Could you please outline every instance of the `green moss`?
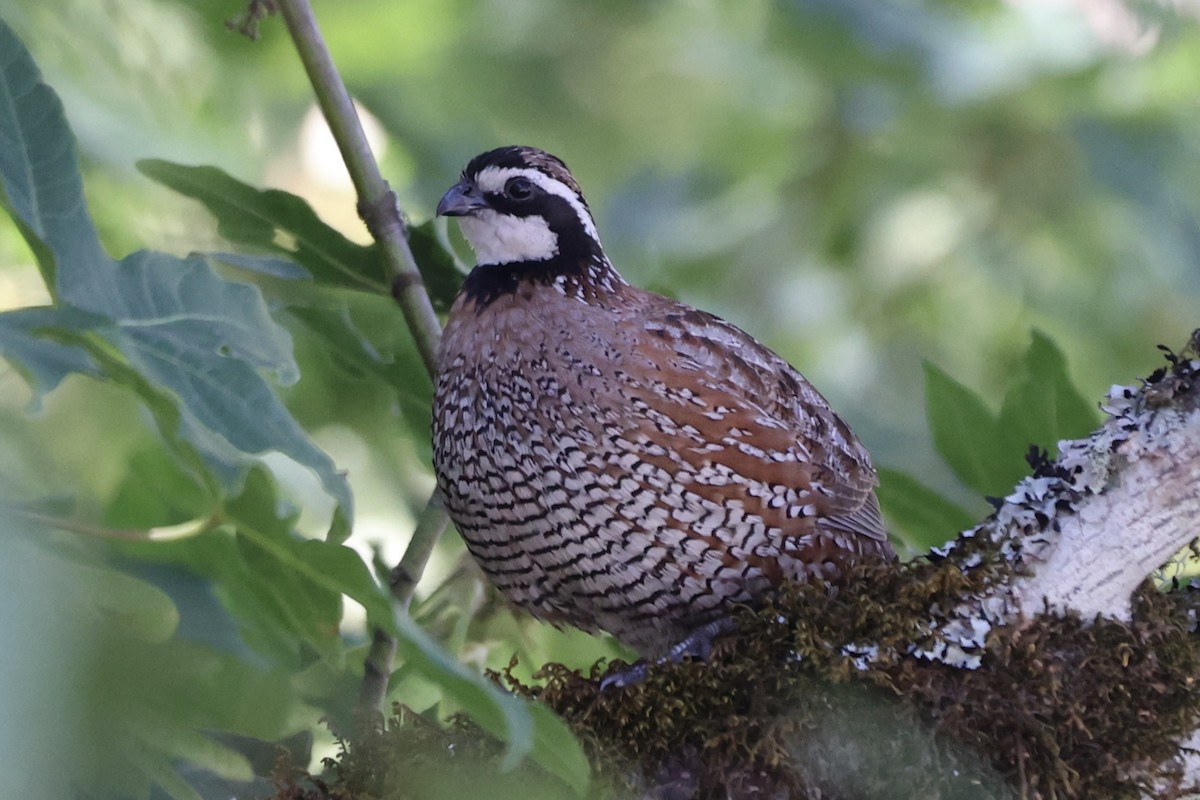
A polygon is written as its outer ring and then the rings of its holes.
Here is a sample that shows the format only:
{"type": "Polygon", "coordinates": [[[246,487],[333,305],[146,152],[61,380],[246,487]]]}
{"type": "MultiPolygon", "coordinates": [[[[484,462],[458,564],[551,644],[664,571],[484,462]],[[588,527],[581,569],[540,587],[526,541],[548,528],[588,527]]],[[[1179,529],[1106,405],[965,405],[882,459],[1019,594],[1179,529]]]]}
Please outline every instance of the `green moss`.
{"type": "Polygon", "coordinates": [[[1144,787],[1160,778],[1170,778],[1169,770],[1159,766],[1176,755],[1179,738],[1194,729],[1200,717],[1200,700],[1195,683],[1199,665],[1197,643],[1174,600],[1147,589],[1138,594],[1133,620],[1127,624],[1101,618],[1089,624],[1075,616],[1044,616],[1023,627],[1002,629],[990,644],[988,657],[980,670],[939,675],[933,665],[906,664],[894,677],[906,699],[937,727],[981,753],[991,754],[991,763],[1014,784],[1033,796],[1132,798],[1141,796],[1144,787]]]}
{"type": "MultiPolygon", "coordinates": [[[[1011,792],[976,754],[935,733],[917,707],[903,702],[902,665],[914,660],[885,654],[910,642],[932,601],[947,603],[986,588],[1000,570],[965,573],[949,562],[862,566],[846,577],[845,587],[834,595],[817,586],[790,586],[765,608],[740,613],[739,633],[718,643],[710,662],[655,666],[643,683],[599,693],[595,679],[553,664],[540,671],[541,685],[529,688],[508,677],[509,688],[548,704],[570,722],[593,753],[611,783],[625,791],[690,780],[688,797],[723,797],[729,788],[747,784],[793,796],[905,797],[1010,797],[1011,792]],[[876,644],[884,655],[870,670],[863,670],[841,647],[855,642],[876,644]]],[[[609,666],[608,675],[626,667],[619,663],[609,666]]]]}
{"type": "MultiPolygon", "coordinates": [[[[506,673],[495,677],[511,690],[549,705],[573,726],[597,768],[600,795],[722,798],[753,787],[764,796],[840,798],[1135,798],[1152,782],[1167,777],[1178,739],[1200,722],[1200,650],[1186,620],[1190,594],[1163,595],[1148,587],[1137,595],[1131,623],[1050,616],[992,632],[981,668],[965,670],[903,654],[928,608],[979,592],[1003,574],[1002,566],[961,571],[954,560],[862,567],[833,596],[815,586],[788,587],[767,608],[739,613],[739,633],[720,639],[709,662],[655,666],[641,684],[599,691],[599,679],[627,667],[619,662],[594,667],[587,674],[551,663],[538,672],[536,685],[525,685],[506,673]],[[882,654],[868,669],[842,651],[844,643],[877,642],[882,654]]],[[[280,792],[288,800],[360,800],[370,798],[447,797],[488,787],[490,797],[505,797],[506,785],[521,795],[566,796],[565,788],[533,767],[500,776],[501,746],[461,719],[448,729],[408,712],[357,738],[326,775],[324,788],[280,792]]]]}
{"type": "MultiPolygon", "coordinates": [[[[507,672],[493,676],[501,685],[558,711],[581,738],[598,774],[597,795],[668,798],[782,797],[793,798],[1103,798],[1176,797],[1178,742],[1200,726],[1200,641],[1190,624],[1200,613],[1200,593],[1190,586],[1163,594],[1147,583],[1135,594],[1130,622],[1050,615],[987,629],[976,670],[914,656],[912,647],[938,653],[936,634],[926,630],[931,613],[949,614],[961,605],[968,620],[974,603],[1010,583],[1022,533],[1045,535],[1054,523],[1048,511],[1033,510],[1006,550],[987,535],[962,536],[941,560],[859,566],[848,573],[837,591],[809,585],[788,586],[762,608],[737,612],[738,632],[719,641],[709,662],[653,666],[640,684],[600,691],[600,680],[628,667],[623,663],[597,664],[587,673],[548,663],[527,686],[507,672]]],[[[354,800],[420,797],[485,796],[566,796],[566,788],[531,766],[500,775],[501,746],[461,719],[448,728],[408,713],[360,734],[320,780],[282,768],[277,780],[284,800],[354,800]]],[[[1196,363],[1169,353],[1169,366],[1113,402],[1136,414],[1143,408],[1195,402],[1196,363]]],[[[1036,477],[1060,479],[1067,504],[1074,473],[1041,457],[1032,460],[1036,477]]]]}
{"type": "Polygon", "coordinates": [[[808,586],[787,591],[772,607],[743,617],[742,633],[718,648],[711,663],[670,665],[653,669],[645,683],[599,693],[594,682],[559,665],[547,665],[538,688],[509,683],[517,691],[545,702],[569,720],[616,783],[629,788],[691,774],[696,797],[717,797],[750,775],[756,784],[800,796],[926,797],[1137,797],[1148,782],[1171,776],[1159,767],[1176,753],[1177,741],[1200,721],[1200,697],[1195,690],[1200,654],[1178,601],[1148,589],[1138,594],[1132,623],[1050,616],[992,633],[981,669],[965,670],[896,653],[863,670],[840,650],[845,642],[872,642],[899,647],[914,638],[914,620],[935,600],[959,598],[995,576],[967,575],[952,564],[865,568],[854,580],[864,590],[831,597],[808,586]]]}
{"type": "Polygon", "coordinates": [[[481,797],[497,800],[534,800],[568,797],[567,786],[528,762],[513,770],[501,770],[504,747],[465,717],[454,717],[447,726],[398,705],[386,722],[380,717],[360,726],[352,737],[340,740],[339,757],[324,760],[325,773],[317,777],[284,759],[277,766],[272,777],[276,787],[275,800],[460,800],[481,797]]]}

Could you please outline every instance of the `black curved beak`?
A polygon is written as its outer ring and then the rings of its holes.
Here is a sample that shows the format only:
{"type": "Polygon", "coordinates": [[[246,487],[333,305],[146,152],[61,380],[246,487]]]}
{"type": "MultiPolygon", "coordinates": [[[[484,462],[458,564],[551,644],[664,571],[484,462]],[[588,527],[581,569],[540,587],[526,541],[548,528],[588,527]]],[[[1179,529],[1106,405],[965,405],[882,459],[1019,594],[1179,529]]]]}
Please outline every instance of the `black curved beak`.
{"type": "Polygon", "coordinates": [[[437,206],[436,215],[441,216],[469,216],[486,207],[486,202],[477,188],[471,183],[464,179],[453,186],[443,197],[437,206]]]}

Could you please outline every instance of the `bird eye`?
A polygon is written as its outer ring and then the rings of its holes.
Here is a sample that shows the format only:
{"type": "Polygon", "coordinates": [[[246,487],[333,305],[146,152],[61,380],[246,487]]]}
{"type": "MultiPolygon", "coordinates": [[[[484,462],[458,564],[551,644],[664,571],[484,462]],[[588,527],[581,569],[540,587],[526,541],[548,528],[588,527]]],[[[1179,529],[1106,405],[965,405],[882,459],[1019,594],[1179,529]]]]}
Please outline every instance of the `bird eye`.
{"type": "Polygon", "coordinates": [[[530,199],[533,195],[534,190],[533,185],[528,179],[521,177],[514,177],[507,181],[505,185],[505,192],[510,199],[517,201],[522,201],[530,199]]]}

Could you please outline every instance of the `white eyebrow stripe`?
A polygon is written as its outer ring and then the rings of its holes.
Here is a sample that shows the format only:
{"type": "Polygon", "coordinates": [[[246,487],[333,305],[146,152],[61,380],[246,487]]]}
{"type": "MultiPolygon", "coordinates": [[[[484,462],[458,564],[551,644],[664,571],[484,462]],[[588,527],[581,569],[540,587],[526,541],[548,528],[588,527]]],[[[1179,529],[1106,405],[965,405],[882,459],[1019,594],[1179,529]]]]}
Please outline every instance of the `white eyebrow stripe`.
{"type": "Polygon", "coordinates": [[[562,182],[532,168],[519,168],[488,166],[478,173],[475,180],[478,188],[485,192],[502,192],[506,182],[513,177],[519,176],[524,177],[547,192],[565,199],[573,208],[589,236],[599,245],[600,241],[592,217],[575,192],[562,182]]]}

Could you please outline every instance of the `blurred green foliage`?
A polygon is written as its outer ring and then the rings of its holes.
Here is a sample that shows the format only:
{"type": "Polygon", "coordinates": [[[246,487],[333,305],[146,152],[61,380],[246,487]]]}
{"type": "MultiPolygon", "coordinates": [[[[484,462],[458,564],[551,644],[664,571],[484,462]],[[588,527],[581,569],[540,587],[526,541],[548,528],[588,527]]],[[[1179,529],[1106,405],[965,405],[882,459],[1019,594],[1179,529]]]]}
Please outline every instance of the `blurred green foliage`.
{"type": "MultiPolygon", "coordinates": [[[[179,800],[235,791],[258,791],[272,765],[253,761],[249,753],[297,732],[310,735],[321,710],[340,728],[350,724],[348,703],[331,693],[355,678],[365,655],[349,658],[342,628],[344,599],[360,604],[372,629],[389,635],[402,650],[407,671],[435,687],[437,704],[467,712],[508,746],[507,765],[531,757],[579,794],[587,787],[588,765],[563,723],[548,710],[509,696],[463,665],[393,606],[360,554],[344,545],[354,518],[346,477],[302,430],[267,380],[286,386],[299,379],[289,334],[270,317],[260,288],[218,275],[204,256],[177,257],[143,249],[115,262],[100,249],[82,188],[74,141],[58,98],[11,30],[0,22],[0,132],[7,145],[0,163],[0,203],[31,250],[52,302],[0,312],[0,352],[28,381],[34,405],[71,378],[85,377],[121,389],[148,417],[152,445],[130,454],[101,521],[80,518],[78,497],[59,498],[44,489],[5,493],[0,509],[13,511],[9,534],[86,550],[93,562],[65,570],[74,583],[96,587],[100,599],[85,598],[108,615],[91,636],[81,702],[88,752],[65,758],[64,783],[92,796],[146,797],[155,789],[179,800]],[[276,474],[286,464],[310,470],[333,507],[324,539],[299,536],[297,507],[278,496],[276,474]],[[234,648],[218,648],[179,631],[181,618],[194,614],[208,624],[225,618],[239,626],[234,648]],[[198,578],[218,596],[219,606],[187,592],[198,578]],[[175,575],[144,576],[150,566],[179,568],[175,575]],[[283,458],[275,472],[266,467],[271,456],[283,458]]],[[[290,237],[294,262],[256,256],[219,256],[233,266],[318,287],[387,293],[374,249],[357,246],[321,223],[302,199],[281,191],[257,192],[211,168],[196,170],[148,161],[147,173],[199,192],[226,223],[225,235],[271,253],[277,236],[290,237]]],[[[326,341],[330,350],[362,348],[349,324],[326,341]]],[[[68,617],[84,610],[77,593],[62,597],[68,617]]],[[[445,254],[429,263],[453,274],[453,260],[445,254]]]]}
{"type": "MultiPolygon", "coordinates": [[[[1188,20],[1164,15],[1153,47],[1133,56],[1100,42],[1071,4],[721,0],[598,3],[357,1],[317,4],[317,13],[349,88],[378,125],[377,150],[407,214],[422,222],[470,155],[502,143],[533,143],[565,157],[585,188],[610,254],[629,279],[721,314],[776,348],[824,390],[886,469],[883,496],[894,525],[922,547],[980,515],[1021,473],[1025,448],[1082,432],[1103,389],[1157,366],[1156,343],[1179,344],[1197,324],[1200,293],[1200,120],[1194,100],[1200,68],[1200,30],[1188,20]]],[[[215,350],[201,328],[184,329],[169,344],[238,381],[221,412],[195,417],[204,388],[159,359],[152,330],[30,309],[6,318],[10,357],[23,345],[23,372],[0,372],[0,492],[43,514],[95,522],[97,531],[25,531],[68,557],[68,567],[39,555],[1,560],[78,587],[137,580],[138,611],[108,612],[81,637],[75,619],[92,594],[26,593],[12,635],[32,640],[24,624],[37,608],[60,608],[44,642],[27,650],[53,682],[99,663],[94,684],[61,692],[102,727],[124,718],[141,782],[111,781],[130,795],[170,780],[176,755],[229,779],[247,776],[241,755],[178,732],[207,727],[271,739],[311,728],[321,714],[346,715],[361,669],[365,632],[337,603],[342,591],[381,614],[361,560],[338,542],[354,490],[354,548],[394,564],[431,487],[427,434],[430,387],[384,284],[368,279],[372,254],[281,23],[268,20],[256,45],[223,28],[239,6],[210,0],[0,0],[0,17],[15,29],[59,95],[77,139],[94,237],[72,237],[90,265],[68,299],[93,315],[136,319],[113,286],[153,286],[180,269],[210,288],[230,333],[215,350]],[[282,435],[295,449],[246,475],[257,441],[282,435]],[[97,542],[98,529],[180,536],[173,541],[97,542]],[[314,289],[292,261],[320,280],[366,291],[314,289]],[[155,725],[114,711],[143,704],[154,713],[155,725]],[[237,249],[239,256],[182,259],[167,255],[237,249]],[[66,332],[50,342],[36,332],[60,323],[66,332]],[[324,571],[325,545],[346,554],[324,571]],[[83,563],[88,582],[62,576],[83,563]]],[[[578,665],[619,652],[608,642],[518,619],[495,602],[449,535],[422,586],[413,617],[466,664],[501,666],[517,651],[526,670],[550,658],[578,665]]],[[[38,268],[55,294],[60,255],[0,224],[0,308],[46,303],[38,268]]],[[[420,709],[457,704],[413,657],[399,666],[392,695],[420,709]]],[[[146,313],[185,313],[196,293],[145,295],[146,313]]],[[[437,227],[420,229],[424,255],[441,254],[437,227]]]]}
{"type": "MultiPolygon", "coordinates": [[[[968,385],[997,396],[1037,326],[1062,346],[1088,399],[1153,362],[1152,344],[1185,339],[1200,286],[1197,226],[1197,120],[1190,100],[1200,63],[1200,33],[1184,19],[1167,19],[1154,50],[1136,59],[1096,41],[1083,15],[1064,4],[811,2],[673,2],[566,5],[534,0],[486,3],[356,2],[319,6],[319,17],[351,90],[384,128],[385,168],[410,216],[423,220],[469,156],[495,144],[520,141],[542,146],[565,157],[586,187],[608,248],[630,279],[674,293],[736,321],[792,359],[843,409],[885,466],[911,467],[945,485],[921,424],[922,359],[933,362],[968,385]]],[[[240,11],[235,3],[126,0],[101,6],[82,0],[2,0],[0,11],[23,37],[66,102],[88,164],[87,190],[107,198],[97,211],[101,236],[111,251],[220,249],[211,220],[135,175],[132,164],[147,157],[218,166],[245,182],[297,191],[354,238],[363,239],[349,196],[314,167],[300,132],[312,98],[280,23],[267,22],[256,45],[226,31],[221,23],[240,11]]],[[[299,393],[309,424],[328,424],[337,389],[311,368],[299,393]]],[[[385,428],[387,404],[364,400],[362,427],[385,428]]]]}

